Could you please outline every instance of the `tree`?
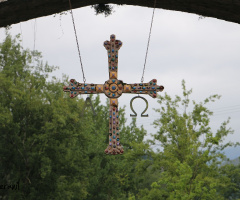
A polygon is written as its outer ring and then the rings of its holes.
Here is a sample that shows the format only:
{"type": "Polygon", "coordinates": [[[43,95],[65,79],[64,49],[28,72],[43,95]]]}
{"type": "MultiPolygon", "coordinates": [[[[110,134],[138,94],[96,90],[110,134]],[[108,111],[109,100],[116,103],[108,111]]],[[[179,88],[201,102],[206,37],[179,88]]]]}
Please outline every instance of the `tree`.
{"type": "MultiPolygon", "coordinates": [[[[8,0],[0,3],[0,27],[5,27],[5,26],[35,18],[54,14],[69,10],[69,0],[56,0],[48,1],[50,0],[35,1],[25,0],[27,1],[12,0],[8,0]],[[28,11],[26,14],[26,7],[28,11]]],[[[173,0],[169,1],[163,0],[156,0],[156,8],[193,13],[197,14],[201,16],[212,17],[225,20],[231,22],[240,23],[240,0],[230,1],[232,0],[217,0],[213,1],[205,0],[196,0],[192,1],[188,0],[173,0]]],[[[124,0],[115,0],[111,1],[107,0],[104,1],[105,4],[102,4],[103,2],[99,0],[95,1],[91,0],[80,1],[72,0],[72,8],[78,8],[88,6],[92,6],[98,4],[97,8],[103,8],[103,13],[106,7],[111,9],[107,4],[111,3],[116,4],[120,4],[133,5],[145,7],[154,7],[154,0],[152,1],[140,0],[136,1],[124,0]]]]}
{"type": "Polygon", "coordinates": [[[87,121],[87,118],[82,118],[77,110],[81,110],[84,101],[78,99],[70,100],[62,95],[62,83],[54,78],[50,83],[46,81],[49,74],[55,68],[41,62],[41,54],[36,51],[23,50],[18,42],[19,36],[13,40],[9,34],[0,46],[0,131],[1,135],[0,146],[0,170],[1,184],[14,184],[19,181],[20,190],[1,190],[0,198],[7,199],[84,199],[87,195],[89,164],[87,153],[87,149],[89,141],[87,136],[91,129],[91,121],[87,121]]]}
{"type": "Polygon", "coordinates": [[[99,98],[95,99],[94,106],[98,115],[97,119],[100,120],[94,124],[93,130],[102,130],[98,127],[103,127],[103,131],[100,135],[99,131],[96,137],[105,139],[98,142],[98,148],[91,148],[89,155],[91,164],[92,166],[89,181],[88,194],[87,199],[95,200],[108,200],[112,199],[125,200],[132,194],[136,194],[147,185],[156,180],[151,174],[148,169],[149,164],[153,163],[148,159],[143,159],[143,156],[149,155],[151,151],[150,146],[147,142],[143,141],[144,137],[147,133],[143,127],[139,128],[137,127],[135,118],[133,118],[129,126],[125,126],[126,121],[124,108],[119,108],[121,141],[124,148],[124,155],[114,156],[109,155],[103,156],[102,150],[105,149],[108,142],[108,135],[106,132],[108,125],[108,111],[109,107],[108,100],[106,106],[99,106],[99,98]],[[104,121],[104,127],[102,125],[104,121]]]}
{"type": "Polygon", "coordinates": [[[220,95],[213,95],[207,98],[203,102],[197,103],[193,100],[191,104],[189,97],[193,90],[186,90],[185,81],[182,82],[183,92],[183,99],[179,96],[172,98],[168,95],[158,97],[158,102],[161,107],[155,110],[160,115],[159,119],[155,120],[154,125],[158,128],[158,132],[154,137],[155,141],[163,148],[163,152],[159,150],[153,157],[155,170],[162,171],[158,181],[152,183],[150,190],[146,189],[142,190],[138,196],[141,199],[162,199],[195,199],[225,199],[224,191],[230,186],[236,189],[236,185],[231,180],[229,176],[223,175],[219,167],[222,163],[225,157],[222,152],[226,147],[234,145],[232,142],[224,142],[224,138],[229,134],[233,133],[232,129],[227,127],[229,120],[223,122],[217,131],[213,133],[209,125],[210,117],[213,113],[206,107],[208,103],[220,98],[220,95]],[[186,111],[192,106],[192,110],[189,112],[186,111]],[[181,107],[183,111],[179,110],[181,107]]]}
{"type": "Polygon", "coordinates": [[[240,164],[236,165],[234,165],[230,163],[225,163],[224,165],[220,167],[220,172],[221,176],[226,179],[230,179],[231,180],[231,184],[227,187],[221,188],[223,190],[222,192],[225,198],[228,199],[235,199],[239,200],[240,198],[240,164]]]}
{"type": "Polygon", "coordinates": [[[63,94],[62,87],[68,83],[68,78],[64,77],[65,84],[53,77],[48,81],[50,74],[55,68],[41,62],[41,54],[36,51],[23,50],[20,45],[19,36],[13,39],[8,33],[6,39],[0,45],[0,131],[1,135],[0,144],[0,184],[9,185],[19,183],[19,190],[0,190],[0,199],[89,199],[93,200],[120,199],[125,200],[132,194],[137,195],[139,189],[143,189],[156,179],[149,172],[148,167],[153,161],[142,156],[150,156],[152,151],[148,142],[143,141],[147,132],[143,127],[137,128],[135,118],[129,126],[125,126],[126,121],[124,108],[119,108],[121,137],[125,151],[124,155],[113,156],[103,154],[108,142],[108,136],[107,132],[109,120],[109,102],[101,106],[99,95],[94,99],[90,96],[97,116],[93,116],[91,108],[86,108],[83,116],[84,100],[81,98],[70,99],[68,94],[63,94]]]}
{"type": "Polygon", "coordinates": [[[0,199],[89,199],[93,200],[160,199],[210,199],[239,198],[239,166],[221,165],[224,156],[220,151],[234,143],[224,143],[224,137],[233,132],[227,127],[228,121],[224,122],[214,135],[209,126],[209,116],[213,113],[205,106],[210,102],[219,99],[218,95],[211,96],[202,103],[193,102],[193,108],[191,112],[187,113],[190,103],[189,97],[191,90],[187,91],[183,81],[183,99],[177,96],[173,99],[167,95],[159,98],[160,108],[155,110],[160,114],[160,118],[154,122],[159,131],[154,137],[156,141],[144,140],[148,132],[142,127],[137,127],[136,121],[134,117],[129,126],[125,125],[126,121],[124,107],[119,109],[121,142],[125,150],[123,155],[113,156],[103,154],[108,142],[108,117],[109,101],[105,105],[101,104],[99,96],[90,96],[97,115],[93,116],[91,108],[87,108],[83,116],[84,100],[80,98],[71,99],[62,90],[62,86],[68,84],[68,78],[64,77],[64,83],[53,77],[48,81],[50,73],[56,68],[43,63],[39,52],[21,49],[19,36],[13,39],[8,33],[6,39],[0,45],[0,178],[0,186],[19,183],[20,190],[0,189],[0,199]],[[153,142],[160,143],[165,150],[155,152],[149,147],[153,142]],[[182,105],[184,112],[178,111],[182,105]]]}

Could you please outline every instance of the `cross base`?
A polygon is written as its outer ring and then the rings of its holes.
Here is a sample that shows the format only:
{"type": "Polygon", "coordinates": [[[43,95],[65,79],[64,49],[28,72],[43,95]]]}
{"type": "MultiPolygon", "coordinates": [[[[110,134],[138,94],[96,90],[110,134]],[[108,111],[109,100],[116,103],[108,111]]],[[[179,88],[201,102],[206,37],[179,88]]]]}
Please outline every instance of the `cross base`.
{"type": "Polygon", "coordinates": [[[119,124],[118,105],[118,99],[112,98],[110,100],[109,119],[109,144],[107,148],[105,149],[105,153],[114,155],[117,154],[122,154],[124,151],[122,146],[120,142],[120,131],[119,124]]]}

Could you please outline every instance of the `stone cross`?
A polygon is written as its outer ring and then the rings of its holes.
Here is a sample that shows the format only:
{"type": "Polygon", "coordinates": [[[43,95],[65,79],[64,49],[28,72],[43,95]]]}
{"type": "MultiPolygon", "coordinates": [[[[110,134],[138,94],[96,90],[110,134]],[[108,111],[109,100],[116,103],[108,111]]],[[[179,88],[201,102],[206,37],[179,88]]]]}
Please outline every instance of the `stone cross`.
{"type": "Polygon", "coordinates": [[[118,79],[118,58],[119,50],[122,45],[121,41],[115,39],[115,35],[110,35],[110,41],[104,41],[104,47],[106,48],[108,57],[109,79],[103,84],[96,84],[80,83],[73,79],[70,80],[70,84],[68,86],[64,86],[63,91],[66,92],[70,92],[70,97],[73,98],[80,94],[94,94],[103,93],[110,99],[109,120],[109,128],[108,132],[109,136],[109,142],[108,146],[105,150],[105,154],[123,154],[124,151],[120,141],[119,117],[118,112],[118,99],[123,93],[140,94],[147,94],[156,99],[158,91],[163,91],[164,87],[157,85],[157,80],[153,79],[147,83],[138,83],[128,84],[118,79]]]}

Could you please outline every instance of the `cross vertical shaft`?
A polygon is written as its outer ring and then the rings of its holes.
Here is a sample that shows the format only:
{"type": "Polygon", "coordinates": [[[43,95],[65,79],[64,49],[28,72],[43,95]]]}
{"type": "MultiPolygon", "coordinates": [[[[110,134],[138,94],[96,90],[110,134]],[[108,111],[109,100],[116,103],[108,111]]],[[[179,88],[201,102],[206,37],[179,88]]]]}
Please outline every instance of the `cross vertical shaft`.
{"type": "Polygon", "coordinates": [[[118,52],[122,45],[122,41],[116,40],[115,35],[111,35],[110,37],[110,41],[106,41],[105,40],[104,45],[107,51],[108,57],[109,79],[105,84],[105,90],[109,96],[110,100],[109,117],[109,144],[105,151],[106,154],[121,154],[124,152],[122,147],[120,143],[119,123],[118,108],[118,99],[117,99],[122,93],[123,88],[122,81],[118,81],[118,52]]]}

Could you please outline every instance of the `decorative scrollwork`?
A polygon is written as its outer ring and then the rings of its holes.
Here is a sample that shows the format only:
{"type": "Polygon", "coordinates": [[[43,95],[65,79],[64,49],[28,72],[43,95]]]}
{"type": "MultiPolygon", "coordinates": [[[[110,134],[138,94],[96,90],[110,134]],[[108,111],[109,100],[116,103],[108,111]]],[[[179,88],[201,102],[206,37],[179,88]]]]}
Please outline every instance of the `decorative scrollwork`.
{"type": "Polygon", "coordinates": [[[141,114],[141,117],[148,117],[148,114],[144,114],[146,115],[143,114],[147,111],[148,107],[148,102],[144,97],[140,96],[136,96],[132,98],[130,102],[130,107],[132,111],[134,114],[130,114],[131,117],[136,117],[137,115],[137,114],[133,108],[132,104],[133,102],[136,98],[140,98],[144,100],[146,104],[146,106],[144,110],[141,114]]]}

